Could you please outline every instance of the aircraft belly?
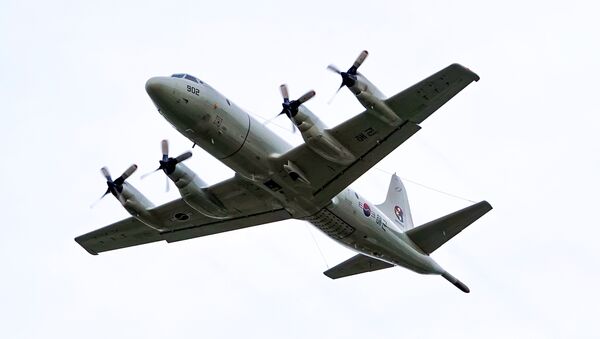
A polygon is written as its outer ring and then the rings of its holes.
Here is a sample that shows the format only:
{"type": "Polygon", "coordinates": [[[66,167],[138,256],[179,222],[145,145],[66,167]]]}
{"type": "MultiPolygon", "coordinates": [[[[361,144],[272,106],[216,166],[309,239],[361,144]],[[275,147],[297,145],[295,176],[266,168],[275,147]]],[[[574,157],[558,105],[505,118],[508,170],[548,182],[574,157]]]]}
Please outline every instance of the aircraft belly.
{"type": "MultiPolygon", "coordinates": [[[[348,248],[374,258],[385,261],[391,264],[401,266],[421,274],[440,274],[444,271],[430,257],[422,254],[405,242],[393,231],[379,226],[375,227],[366,222],[362,222],[356,218],[345,216],[337,210],[336,204],[331,205],[322,209],[317,213],[302,219],[308,221],[328,236],[339,243],[348,248]]],[[[348,212],[349,208],[344,210],[348,212]]]]}
{"type": "Polygon", "coordinates": [[[350,236],[356,232],[356,228],[350,225],[334,214],[330,212],[326,207],[315,214],[302,219],[308,221],[328,236],[341,243],[348,246],[353,247],[355,237],[350,236]]]}

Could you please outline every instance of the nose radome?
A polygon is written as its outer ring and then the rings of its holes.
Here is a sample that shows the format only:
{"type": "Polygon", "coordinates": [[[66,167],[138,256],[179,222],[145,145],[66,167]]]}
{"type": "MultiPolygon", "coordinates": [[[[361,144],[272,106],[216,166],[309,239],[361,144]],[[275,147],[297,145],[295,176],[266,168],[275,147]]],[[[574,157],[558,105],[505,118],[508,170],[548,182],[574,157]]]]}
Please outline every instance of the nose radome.
{"type": "Polygon", "coordinates": [[[152,99],[156,99],[169,93],[169,86],[168,82],[169,78],[161,77],[151,77],[146,83],[145,87],[148,94],[152,99]]]}

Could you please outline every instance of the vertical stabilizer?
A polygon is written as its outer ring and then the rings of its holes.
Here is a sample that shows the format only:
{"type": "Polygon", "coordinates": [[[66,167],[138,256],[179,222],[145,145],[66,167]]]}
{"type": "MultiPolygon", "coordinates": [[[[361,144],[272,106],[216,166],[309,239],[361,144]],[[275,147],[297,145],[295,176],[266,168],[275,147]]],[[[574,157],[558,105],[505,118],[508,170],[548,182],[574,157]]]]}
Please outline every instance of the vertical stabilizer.
{"type": "Polygon", "coordinates": [[[385,202],[376,206],[379,210],[390,218],[401,230],[405,231],[414,227],[406,190],[400,178],[394,173],[392,176],[388,190],[387,196],[385,202]]]}

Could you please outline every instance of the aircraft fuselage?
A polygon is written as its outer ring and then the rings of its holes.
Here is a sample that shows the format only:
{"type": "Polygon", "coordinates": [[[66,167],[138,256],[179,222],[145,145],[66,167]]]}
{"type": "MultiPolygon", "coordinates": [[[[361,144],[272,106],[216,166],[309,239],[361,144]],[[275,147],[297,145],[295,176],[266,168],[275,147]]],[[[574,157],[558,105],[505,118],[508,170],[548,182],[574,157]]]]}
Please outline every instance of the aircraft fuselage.
{"type": "Polygon", "coordinates": [[[323,204],[317,204],[304,194],[276,179],[280,168],[273,168],[271,159],[290,150],[292,146],[207,84],[176,77],[155,77],[147,81],[146,89],[162,116],[183,135],[219,160],[248,181],[268,192],[295,218],[308,221],[339,243],[363,254],[425,274],[443,274],[445,271],[427,255],[421,252],[404,233],[402,228],[374,205],[349,188],[345,189],[330,201],[323,204]],[[274,190],[269,186],[274,184],[281,188],[274,190]]]}

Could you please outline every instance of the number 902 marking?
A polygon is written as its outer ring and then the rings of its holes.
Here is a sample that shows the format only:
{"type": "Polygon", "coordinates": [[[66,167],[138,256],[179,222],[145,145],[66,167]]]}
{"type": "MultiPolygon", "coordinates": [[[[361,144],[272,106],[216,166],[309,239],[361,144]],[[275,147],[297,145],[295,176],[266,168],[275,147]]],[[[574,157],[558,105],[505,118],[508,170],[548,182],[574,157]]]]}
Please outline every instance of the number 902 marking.
{"type": "Polygon", "coordinates": [[[199,96],[199,89],[194,87],[190,85],[187,85],[187,91],[193,93],[191,94],[196,94],[194,95],[199,96]]]}

